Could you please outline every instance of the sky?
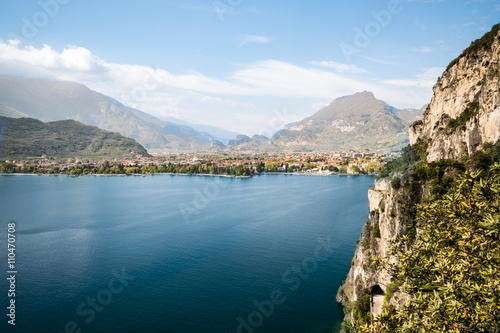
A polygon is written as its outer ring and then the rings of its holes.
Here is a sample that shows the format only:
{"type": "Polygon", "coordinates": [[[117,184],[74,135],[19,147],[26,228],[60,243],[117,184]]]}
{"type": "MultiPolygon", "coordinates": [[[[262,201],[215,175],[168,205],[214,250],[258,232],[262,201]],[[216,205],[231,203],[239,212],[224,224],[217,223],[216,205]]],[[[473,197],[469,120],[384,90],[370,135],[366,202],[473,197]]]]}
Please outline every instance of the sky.
{"type": "Polygon", "coordinates": [[[287,124],[311,115],[337,98],[362,91],[372,91],[376,97],[397,108],[419,108],[430,101],[434,84],[449,62],[459,55],[472,41],[480,37],[500,21],[500,4],[495,0],[379,0],[327,1],[202,0],[184,1],[156,0],[132,1],[128,0],[1,0],[0,5],[0,74],[42,79],[78,82],[128,105],[160,118],[173,117],[195,123],[218,126],[247,135],[260,134],[269,136],[287,124]]]}

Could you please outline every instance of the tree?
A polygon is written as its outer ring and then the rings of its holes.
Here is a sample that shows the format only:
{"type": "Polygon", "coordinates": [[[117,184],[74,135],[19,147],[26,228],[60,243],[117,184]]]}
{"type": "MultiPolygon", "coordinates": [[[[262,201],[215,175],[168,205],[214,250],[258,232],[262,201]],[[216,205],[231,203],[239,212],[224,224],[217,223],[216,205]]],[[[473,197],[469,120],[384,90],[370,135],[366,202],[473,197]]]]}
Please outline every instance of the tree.
{"type": "Polygon", "coordinates": [[[265,166],[265,171],[271,171],[276,172],[278,168],[278,163],[270,161],[266,161],[265,166]]]}
{"type": "Polygon", "coordinates": [[[15,168],[15,164],[14,164],[10,162],[4,162],[6,163],[2,163],[0,172],[1,171],[9,173],[13,172],[15,168]]]}
{"type": "Polygon", "coordinates": [[[350,167],[353,174],[354,173],[360,173],[361,170],[360,169],[357,165],[354,165],[350,167]]]}
{"type": "Polygon", "coordinates": [[[496,163],[491,169],[491,174],[483,176],[483,172],[466,172],[456,180],[449,192],[437,200],[420,204],[417,209],[416,226],[418,231],[415,239],[406,236],[399,247],[394,245],[393,250],[398,257],[400,263],[390,265],[393,275],[393,281],[401,281],[401,291],[411,296],[401,299],[398,311],[393,307],[386,308],[375,327],[376,331],[400,332],[500,332],[500,176],[497,172],[500,168],[500,164],[496,163]]]}

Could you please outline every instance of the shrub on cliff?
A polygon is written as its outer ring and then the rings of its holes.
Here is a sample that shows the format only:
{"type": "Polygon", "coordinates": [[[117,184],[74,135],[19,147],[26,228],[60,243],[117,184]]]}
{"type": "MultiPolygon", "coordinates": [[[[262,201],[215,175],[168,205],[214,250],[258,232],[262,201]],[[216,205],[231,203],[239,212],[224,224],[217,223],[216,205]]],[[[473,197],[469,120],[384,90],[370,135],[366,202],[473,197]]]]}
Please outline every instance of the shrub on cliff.
{"type": "Polygon", "coordinates": [[[416,239],[406,238],[401,247],[393,248],[399,259],[399,265],[392,265],[393,279],[403,282],[401,289],[411,297],[400,300],[401,304],[398,310],[393,307],[386,309],[375,325],[376,331],[391,332],[500,332],[500,174],[500,164],[496,163],[489,171],[466,172],[456,180],[450,190],[438,200],[423,203],[418,207],[416,220],[418,231],[416,239]]]}

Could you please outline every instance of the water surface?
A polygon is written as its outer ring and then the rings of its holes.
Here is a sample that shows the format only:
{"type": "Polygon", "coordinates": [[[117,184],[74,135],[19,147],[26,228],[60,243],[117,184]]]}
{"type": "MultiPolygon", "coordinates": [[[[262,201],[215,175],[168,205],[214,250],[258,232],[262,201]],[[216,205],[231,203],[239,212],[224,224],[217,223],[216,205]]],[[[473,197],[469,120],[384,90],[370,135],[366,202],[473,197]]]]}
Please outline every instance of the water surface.
{"type": "MultiPolygon", "coordinates": [[[[65,326],[83,332],[209,332],[330,333],[337,328],[343,316],[341,308],[335,302],[335,295],[349,268],[357,238],[368,213],[367,188],[374,183],[372,177],[337,176],[319,177],[268,175],[245,179],[193,176],[106,177],[26,176],[0,176],[1,248],[3,252],[0,267],[3,277],[7,269],[6,235],[8,222],[17,221],[17,313],[15,330],[7,326],[5,313],[0,327],[17,332],[65,332],[65,326]]],[[[2,309],[7,306],[7,281],[2,277],[0,288],[2,309]]]]}

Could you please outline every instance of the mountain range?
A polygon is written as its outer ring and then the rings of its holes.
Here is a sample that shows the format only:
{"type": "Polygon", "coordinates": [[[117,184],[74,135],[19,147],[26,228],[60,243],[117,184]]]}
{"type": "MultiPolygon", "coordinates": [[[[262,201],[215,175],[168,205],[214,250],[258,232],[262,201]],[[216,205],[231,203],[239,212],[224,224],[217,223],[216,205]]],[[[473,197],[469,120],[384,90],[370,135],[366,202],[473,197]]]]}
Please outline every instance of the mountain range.
{"type": "Polygon", "coordinates": [[[399,150],[408,143],[408,126],[415,121],[421,119],[424,109],[409,109],[399,110],[378,99],[370,92],[365,91],[348,96],[337,98],[327,106],[321,109],[313,115],[302,120],[287,125],[267,140],[263,137],[246,138],[241,136],[229,143],[234,148],[242,150],[284,150],[305,151],[360,150],[399,150]]]}
{"type": "Polygon", "coordinates": [[[11,117],[29,117],[38,119],[42,121],[53,121],[71,119],[76,120],[84,124],[98,127],[110,131],[118,132],[125,136],[133,138],[149,149],[157,148],[174,149],[204,149],[209,148],[214,138],[206,132],[200,132],[188,126],[161,120],[139,110],[128,107],[114,99],[94,91],[79,83],[46,81],[4,76],[0,76],[0,115],[11,117]]]}
{"type": "Polygon", "coordinates": [[[370,92],[362,92],[336,99],[330,104],[309,117],[286,126],[269,138],[259,135],[251,137],[217,127],[197,124],[170,117],[159,119],[141,111],[127,106],[110,97],[94,91],[79,83],[47,81],[5,76],[0,76],[0,115],[14,118],[31,117],[45,122],[72,119],[88,125],[115,132],[134,139],[149,150],[157,149],[166,150],[218,150],[222,149],[244,151],[335,151],[352,149],[357,150],[398,150],[408,142],[408,126],[416,120],[421,119],[423,109],[411,109],[399,110],[378,99],[370,92]]]}

